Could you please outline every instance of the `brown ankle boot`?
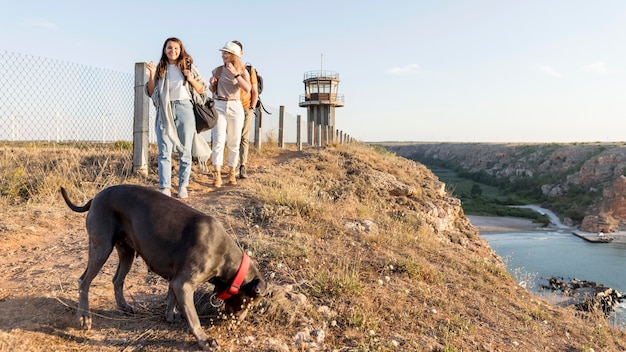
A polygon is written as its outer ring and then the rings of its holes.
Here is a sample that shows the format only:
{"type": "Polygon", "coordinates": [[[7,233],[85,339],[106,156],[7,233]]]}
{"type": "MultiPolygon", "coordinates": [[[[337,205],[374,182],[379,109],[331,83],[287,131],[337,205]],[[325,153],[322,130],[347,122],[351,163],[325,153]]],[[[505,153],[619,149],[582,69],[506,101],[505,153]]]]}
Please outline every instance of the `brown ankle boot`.
{"type": "Polygon", "coordinates": [[[213,182],[213,186],[217,188],[221,187],[222,183],[221,175],[221,171],[219,168],[215,167],[213,174],[214,181],[213,182]]]}
{"type": "Polygon", "coordinates": [[[236,178],[236,172],[235,168],[230,168],[229,172],[228,177],[229,184],[234,185],[238,184],[237,183],[236,178]]]}

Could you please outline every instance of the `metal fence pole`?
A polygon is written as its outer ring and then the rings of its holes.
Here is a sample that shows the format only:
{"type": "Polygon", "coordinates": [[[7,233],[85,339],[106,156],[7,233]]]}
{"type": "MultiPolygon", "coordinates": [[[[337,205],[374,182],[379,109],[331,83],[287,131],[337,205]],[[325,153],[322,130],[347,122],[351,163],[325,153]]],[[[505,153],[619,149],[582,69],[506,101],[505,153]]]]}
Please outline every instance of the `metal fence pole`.
{"type": "Polygon", "coordinates": [[[135,63],[134,93],[135,97],[134,104],[133,142],[133,172],[143,174],[145,177],[148,173],[148,160],[149,142],[148,138],[149,132],[149,103],[150,99],[144,92],[144,86],[147,79],[146,66],[145,62],[135,63]]]}

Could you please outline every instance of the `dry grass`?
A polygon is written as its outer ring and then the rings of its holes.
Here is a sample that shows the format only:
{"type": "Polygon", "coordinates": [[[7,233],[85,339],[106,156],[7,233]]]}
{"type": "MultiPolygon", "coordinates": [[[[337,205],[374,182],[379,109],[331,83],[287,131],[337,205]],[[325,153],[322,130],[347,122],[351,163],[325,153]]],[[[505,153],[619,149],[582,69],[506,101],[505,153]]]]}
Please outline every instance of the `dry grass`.
{"type": "MultiPolygon", "coordinates": [[[[280,149],[271,143],[251,155],[250,178],[233,187],[225,186],[218,190],[209,187],[211,179],[194,168],[188,204],[221,220],[230,233],[253,257],[271,284],[271,292],[243,322],[236,322],[207,306],[204,293],[211,287],[202,287],[197,294],[197,305],[207,332],[218,339],[224,350],[265,351],[626,351],[626,336],[598,316],[579,316],[574,310],[555,307],[519,287],[507,273],[502,262],[464,216],[458,201],[450,197],[435,176],[422,165],[364,145],[309,148],[299,153],[292,148],[280,149]]],[[[82,147],[58,145],[29,144],[0,146],[0,188],[2,212],[0,262],[3,287],[0,293],[0,323],[0,350],[42,351],[46,350],[163,351],[194,350],[196,346],[184,323],[166,324],[162,316],[166,282],[148,273],[141,259],[137,261],[127,280],[127,293],[139,312],[131,317],[116,312],[111,281],[117,260],[114,254],[94,283],[90,296],[95,314],[93,329],[87,332],[78,329],[75,317],[78,278],[86,263],[84,216],[70,212],[59,198],[58,187],[67,187],[74,199],[86,201],[104,187],[120,183],[134,183],[156,188],[155,161],[151,159],[151,174],[146,178],[132,174],[131,152],[123,146],[82,147]]]]}

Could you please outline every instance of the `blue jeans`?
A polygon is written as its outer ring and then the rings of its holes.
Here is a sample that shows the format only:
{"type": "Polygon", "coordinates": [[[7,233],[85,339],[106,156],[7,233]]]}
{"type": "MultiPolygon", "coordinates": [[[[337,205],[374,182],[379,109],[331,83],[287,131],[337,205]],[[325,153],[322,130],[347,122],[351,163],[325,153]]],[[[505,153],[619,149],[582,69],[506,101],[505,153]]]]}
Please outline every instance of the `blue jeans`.
{"type": "MultiPolygon", "coordinates": [[[[179,187],[188,185],[190,177],[192,162],[191,148],[195,131],[195,119],[192,104],[190,100],[180,100],[171,102],[171,106],[174,117],[174,122],[180,142],[184,146],[184,150],[179,151],[179,187]]],[[[171,188],[172,167],[171,160],[173,149],[173,144],[168,140],[164,139],[160,127],[161,122],[159,117],[156,121],[156,133],[158,149],[158,163],[159,185],[161,189],[167,188],[171,188]]]]}

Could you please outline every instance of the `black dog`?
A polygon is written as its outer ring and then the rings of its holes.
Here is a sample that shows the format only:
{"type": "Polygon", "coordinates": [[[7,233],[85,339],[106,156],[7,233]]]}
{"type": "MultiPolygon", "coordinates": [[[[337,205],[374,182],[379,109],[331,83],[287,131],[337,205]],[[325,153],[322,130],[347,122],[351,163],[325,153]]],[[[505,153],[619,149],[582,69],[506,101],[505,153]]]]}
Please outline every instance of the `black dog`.
{"type": "Polygon", "coordinates": [[[213,284],[218,298],[223,299],[229,312],[244,313],[252,300],[265,295],[267,287],[265,281],[246,255],[228,235],[219,221],[190,207],[182,202],[145,187],[134,185],[120,185],[110,187],[100,192],[84,206],[74,205],[69,199],[64,188],[60,189],[66,203],[75,212],[89,212],[86,219],[86,225],[89,237],[89,254],[87,267],[80,279],[78,317],[82,327],[91,329],[91,316],[88,299],[90,284],[102,267],[115,247],[119,256],[119,262],[113,281],[117,307],[126,312],[132,312],[132,307],[124,300],[123,287],[125,278],[131,268],[135,255],[141,256],[151,270],[169,281],[166,315],[168,321],[173,321],[176,304],[186,319],[200,346],[206,350],[215,350],[219,348],[215,339],[209,337],[202,328],[194,304],[193,295],[198,286],[207,281],[213,284]]]}

